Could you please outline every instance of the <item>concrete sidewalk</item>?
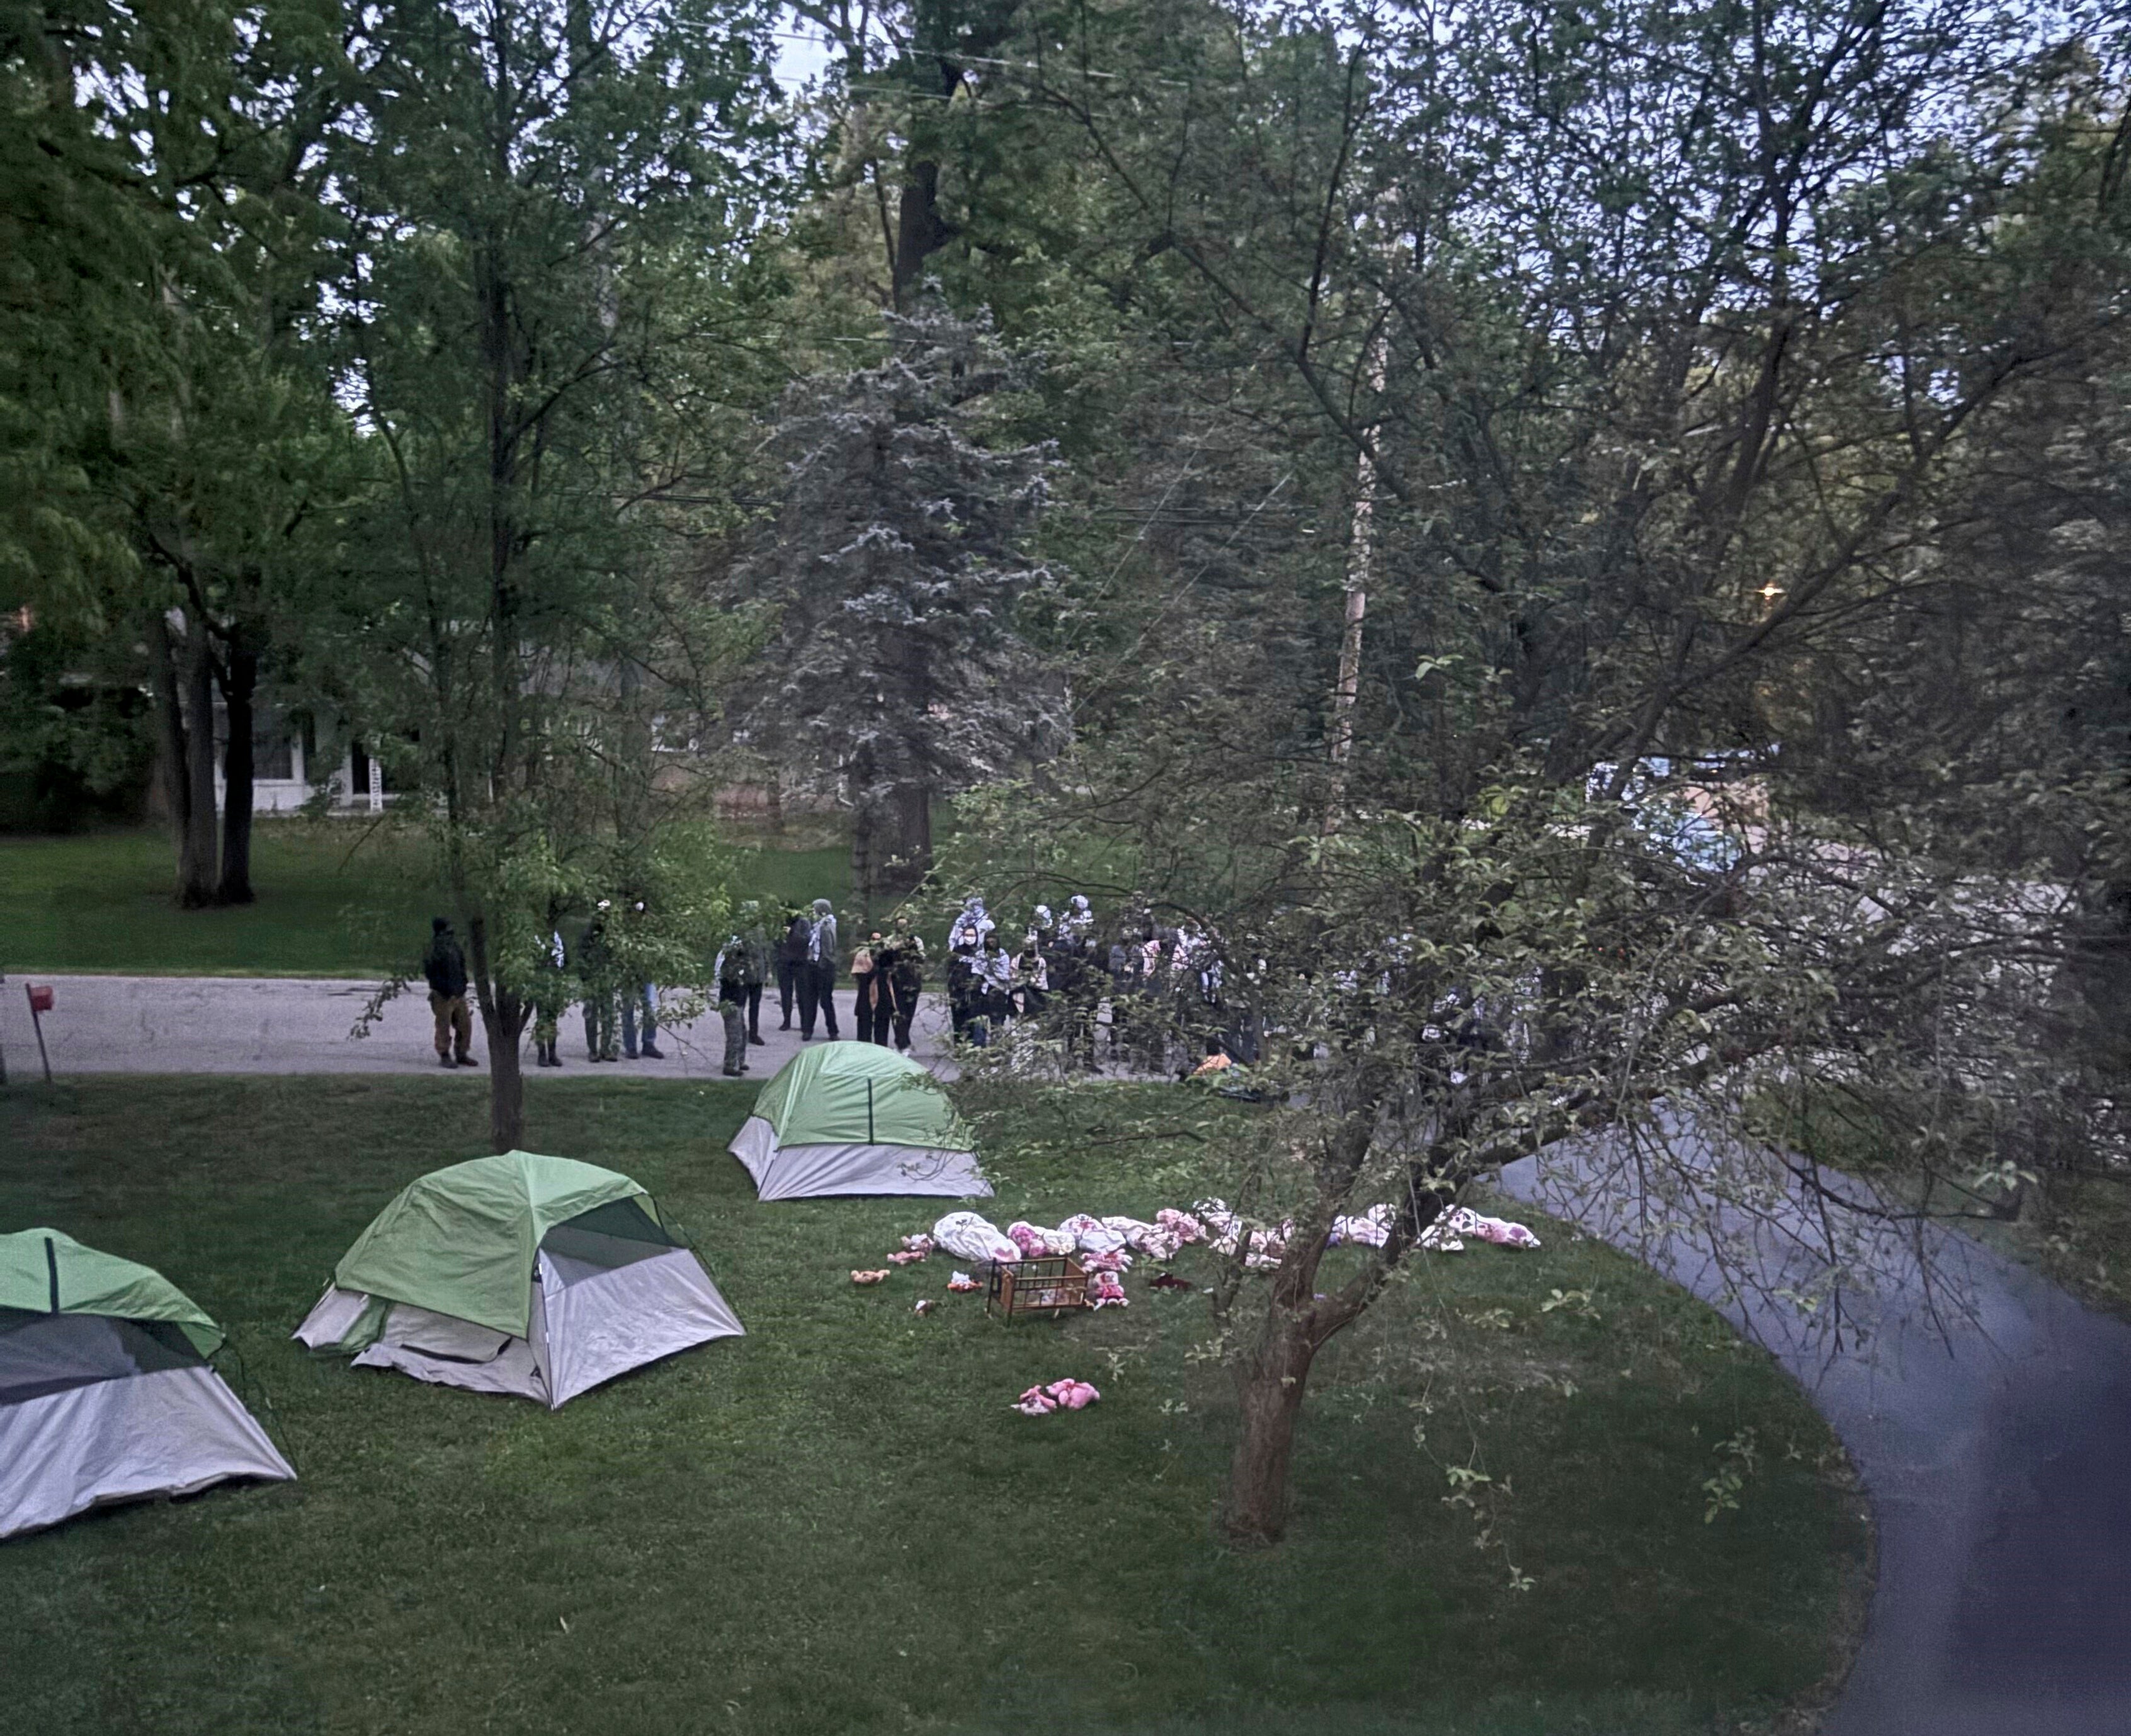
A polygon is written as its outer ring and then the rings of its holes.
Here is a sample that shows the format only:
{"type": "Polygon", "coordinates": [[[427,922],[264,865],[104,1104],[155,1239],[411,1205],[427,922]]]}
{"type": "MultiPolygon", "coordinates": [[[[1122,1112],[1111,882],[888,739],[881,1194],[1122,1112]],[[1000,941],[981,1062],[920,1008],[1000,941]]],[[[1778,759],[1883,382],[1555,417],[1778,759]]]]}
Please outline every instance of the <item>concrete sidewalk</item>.
{"type": "MultiPolygon", "coordinates": [[[[390,1073],[439,1072],[426,994],[419,986],[387,1003],[367,1035],[357,1039],[352,1031],[379,986],[375,981],[280,978],[83,976],[10,976],[0,983],[0,1045],[11,1078],[36,1078],[39,1067],[36,1043],[24,992],[26,980],[53,986],[55,1007],[41,1021],[54,1074],[390,1073]]],[[[718,1078],[723,1053],[722,1025],[714,1011],[678,1029],[658,1033],[664,1059],[592,1065],[587,1059],[580,1012],[573,1008],[563,1019],[558,1050],[565,1064],[560,1073],[534,1068],[529,1034],[520,1047],[527,1077],[718,1078]]],[[[749,1047],[750,1078],[766,1078],[799,1050],[798,1029],[781,1031],[773,990],[763,1007],[764,1046],[749,1047]]],[[[913,1030],[914,1056],[936,1069],[946,1063],[946,1009],[938,996],[924,996],[913,1030]]],[[[836,997],[840,1028],[848,1040],[853,992],[846,983],[836,997]]],[[[485,1059],[487,1045],[476,1014],[473,1053],[485,1059]]],[[[486,1067],[460,1070],[470,1080],[486,1067]]]]}

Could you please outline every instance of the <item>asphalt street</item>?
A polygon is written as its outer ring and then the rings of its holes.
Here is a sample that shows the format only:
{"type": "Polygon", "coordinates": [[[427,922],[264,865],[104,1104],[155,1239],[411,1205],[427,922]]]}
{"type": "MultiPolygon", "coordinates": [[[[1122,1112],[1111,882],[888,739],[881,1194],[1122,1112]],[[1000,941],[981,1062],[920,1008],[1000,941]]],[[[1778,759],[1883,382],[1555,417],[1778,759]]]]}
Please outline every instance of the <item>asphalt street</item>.
{"type": "MultiPolygon", "coordinates": [[[[11,1075],[34,1076],[40,1063],[25,991],[27,983],[53,988],[54,1008],[41,1021],[55,1074],[113,1073],[285,1074],[441,1071],[433,1045],[433,1020],[420,985],[387,1002],[365,1036],[354,1031],[378,985],[373,981],[280,978],[11,975],[0,983],[0,1050],[11,1075]]],[[[560,1074],[534,1067],[530,1032],[521,1044],[523,1064],[530,1080],[592,1072],[603,1078],[716,1078],[722,1061],[723,1028],[714,1011],[658,1037],[663,1059],[590,1064],[579,1013],[573,1008],[561,1024],[560,1074]]],[[[799,1029],[782,1031],[774,989],[766,996],[761,1023],[764,1046],[750,1048],[751,1076],[766,1078],[800,1047],[799,1029]]],[[[946,1060],[944,1005],[924,997],[913,1029],[913,1053],[931,1065],[946,1060]]],[[[836,997],[840,1029],[848,1038],[853,992],[846,983],[836,997]]],[[[473,1053],[485,1059],[487,1045],[476,1015],[473,1053]]],[[[467,1068],[459,1075],[471,1081],[484,1069],[467,1068]]]]}

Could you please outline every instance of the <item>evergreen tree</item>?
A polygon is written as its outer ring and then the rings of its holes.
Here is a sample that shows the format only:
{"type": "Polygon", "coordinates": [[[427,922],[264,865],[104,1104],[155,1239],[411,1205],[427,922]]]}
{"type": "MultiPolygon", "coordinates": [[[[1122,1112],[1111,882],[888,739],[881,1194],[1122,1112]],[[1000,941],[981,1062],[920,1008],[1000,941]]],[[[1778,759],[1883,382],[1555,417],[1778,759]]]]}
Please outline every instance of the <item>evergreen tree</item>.
{"type": "Polygon", "coordinates": [[[773,440],[784,464],[784,492],[773,532],[736,576],[739,594],[773,605],[779,624],[740,726],[742,740],[806,776],[828,777],[853,816],[853,889],[864,901],[907,891],[931,868],[931,806],[937,796],[1003,777],[1054,749],[1066,728],[1061,684],[1035,654],[1017,624],[1023,602],[1050,583],[1048,570],[1026,553],[1053,462],[1047,446],[995,448],[987,442],[986,411],[1018,380],[983,320],[962,320],[935,302],[911,315],[886,315],[889,355],[875,366],[796,383],[788,391],[773,440]]]}

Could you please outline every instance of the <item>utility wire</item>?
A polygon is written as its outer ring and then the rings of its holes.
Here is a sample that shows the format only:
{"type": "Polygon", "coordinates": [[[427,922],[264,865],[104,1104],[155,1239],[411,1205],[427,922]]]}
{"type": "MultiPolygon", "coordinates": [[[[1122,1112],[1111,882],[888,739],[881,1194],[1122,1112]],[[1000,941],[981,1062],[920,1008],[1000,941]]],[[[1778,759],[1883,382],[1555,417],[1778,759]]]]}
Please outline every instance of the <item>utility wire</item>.
{"type": "Polygon", "coordinates": [[[1228,538],[1212,554],[1166,599],[1133,643],[1075,701],[1073,710],[1076,718],[1082,706],[1095,694],[1102,691],[1109,681],[1138,651],[1179,600],[1195,586],[1220,556],[1227,552],[1274,497],[1292,480],[1295,471],[1291,467],[1234,528],[1228,538]]]}

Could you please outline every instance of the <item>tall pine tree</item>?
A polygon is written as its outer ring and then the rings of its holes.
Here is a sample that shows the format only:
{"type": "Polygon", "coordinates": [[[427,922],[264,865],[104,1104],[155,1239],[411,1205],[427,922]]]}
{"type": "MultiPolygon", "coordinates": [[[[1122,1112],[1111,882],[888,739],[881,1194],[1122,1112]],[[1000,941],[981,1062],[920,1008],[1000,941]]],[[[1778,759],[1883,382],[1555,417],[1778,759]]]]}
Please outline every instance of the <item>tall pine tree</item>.
{"type": "Polygon", "coordinates": [[[879,364],[840,375],[803,380],[791,387],[773,444],[786,465],[782,513],[757,554],[740,570],[740,592],[778,609],[779,631],[739,732],[744,742],[803,780],[826,777],[853,815],[853,891],[865,903],[910,890],[931,866],[931,807],[936,796],[1001,777],[1055,746],[1066,727],[1062,687],[1016,628],[1017,610],[1051,576],[1027,551],[1052,461],[1047,445],[995,449],[984,441],[988,407],[1020,381],[984,320],[962,320],[934,301],[909,316],[886,315],[890,352],[879,364]]]}

